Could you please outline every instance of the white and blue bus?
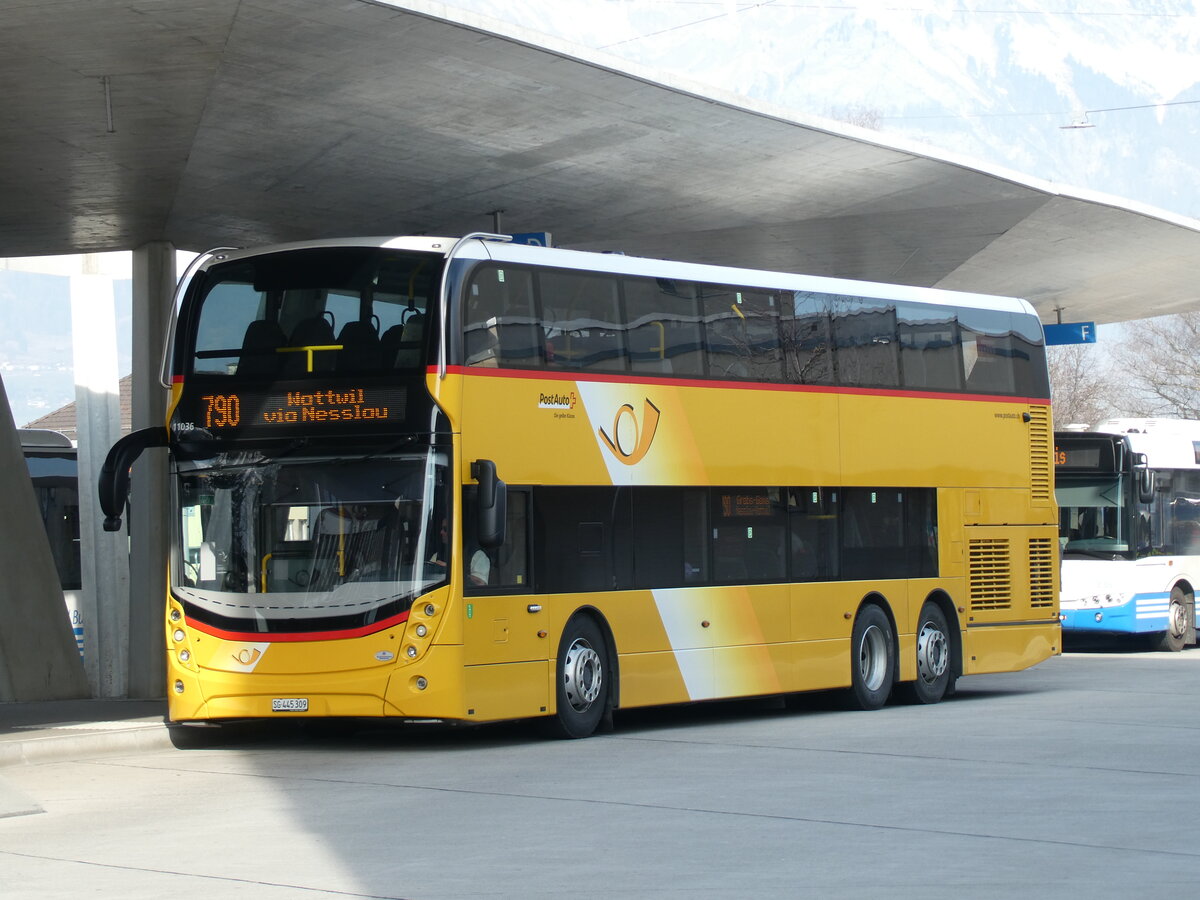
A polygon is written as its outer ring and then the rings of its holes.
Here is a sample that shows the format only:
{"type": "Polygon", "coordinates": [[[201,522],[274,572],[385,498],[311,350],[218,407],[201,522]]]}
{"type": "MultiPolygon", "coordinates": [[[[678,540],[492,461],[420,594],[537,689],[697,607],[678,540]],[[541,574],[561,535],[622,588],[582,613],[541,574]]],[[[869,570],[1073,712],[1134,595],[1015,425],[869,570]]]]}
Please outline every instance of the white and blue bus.
{"type": "Polygon", "coordinates": [[[1059,508],[1062,553],[1060,615],[1065,637],[1094,635],[1139,637],[1161,650],[1178,651],[1195,642],[1195,591],[1200,582],[1200,422],[1168,419],[1117,419],[1106,420],[1088,429],[1055,432],[1056,497],[1059,508]]]}

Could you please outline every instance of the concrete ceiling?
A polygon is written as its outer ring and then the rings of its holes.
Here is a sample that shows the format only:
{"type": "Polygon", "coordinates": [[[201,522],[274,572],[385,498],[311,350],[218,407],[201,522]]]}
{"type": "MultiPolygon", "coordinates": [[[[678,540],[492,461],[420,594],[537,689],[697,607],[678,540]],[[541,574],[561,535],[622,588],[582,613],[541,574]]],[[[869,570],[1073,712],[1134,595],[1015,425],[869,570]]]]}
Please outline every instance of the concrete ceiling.
{"type": "Polygon", "coordinates": [[[878,143],[880,136],[827,123],[805,124],[786,112],[696,88],[666,84],[626,63],[420,0],[388,3],[342,0],[0,0],[0,122],[0,257],[120,249],[165,239],[186,250],[354,234],[455,233],[491,229],[491,210],[502,209],[504,231],[551,231],[558,245],[1024,296],[1050,321],[1061,306],[1067,320],[1115,321],[1196,308],[1195,269],[1200,257],[1200,223],[1105,198],[1061,193],[1047,184],[878,143]]]}

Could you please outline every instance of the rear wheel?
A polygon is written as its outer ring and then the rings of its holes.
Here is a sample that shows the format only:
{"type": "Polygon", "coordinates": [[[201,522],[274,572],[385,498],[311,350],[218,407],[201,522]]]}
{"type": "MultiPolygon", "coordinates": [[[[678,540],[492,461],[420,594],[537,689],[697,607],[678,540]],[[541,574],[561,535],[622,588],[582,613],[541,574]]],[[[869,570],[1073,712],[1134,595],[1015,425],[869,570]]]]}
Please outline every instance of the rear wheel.
{"type": "Polygon", "coordinates": [[[1189,606],[1188,599],[1181,587],[1176,586],[1171,591],[1168,615],[1168,625],[1166,631],[1157,637],[1156,644],[1157,649],[1169,652],[1178,652],[1184,648],[1191,624],[1189,620],[1189,606]]]}
{"type": "Polygon", "coordinates": [[[551,732],[556,736],[567,738],[581,738],[591,735],[601,722],[607,707],[610,687],[610,670],[603,635],[594,620],[586,616],[577,616],[568,623],[561,640],[557,663],[557,703],[556,714],[549,722],[551,732]]]}
{"type": "Polygon", "coordinates": [[[925,704],[937,703],[946,696],[953,682],[952,645],[945,615],[937,604],[928,601],[923,606],[918,624],[916,637],[917,677],[915,681],[901,685],[904,698],[910,702],[925,704]]]}
{"type": "Polygon", "coordinates": [[[852,685],[850,692],[850,702],[853,707],[864,710],[878,709],[885,704],[891,692],[895,673],[894,641],[891,625],[886,615],[877,605],[867,605],[861,610],[854,624],[851,640],[852,685]]]}

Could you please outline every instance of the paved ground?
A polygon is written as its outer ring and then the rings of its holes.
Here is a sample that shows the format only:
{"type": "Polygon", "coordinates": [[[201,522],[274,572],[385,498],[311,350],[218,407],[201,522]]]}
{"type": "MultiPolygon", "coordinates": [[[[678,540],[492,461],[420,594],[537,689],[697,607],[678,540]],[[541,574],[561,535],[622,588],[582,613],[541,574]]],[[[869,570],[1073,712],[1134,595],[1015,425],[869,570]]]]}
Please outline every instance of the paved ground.
{"type": "Polygon", "coordinates": [[[293,727],[228,734],[186,750],[172,748],[154,705],[60,707],[51,711],[0,705],[0,823],[0,895],[9,900],[81,896],[246,898],[339,897],[430,898],[504,897],[837,898],[1184,897],[1200,889],[1200,822],[1193,797],[1200,727],[1190,710],[1200,692],[1200,649],[1177,654],[1072,653],[1024,673],[963,679],[958,697],[934,707],[891,706],[871,714],[836,711],[820,696],[780,709],[762,703],[721,704],[618,715],[616,732],[583,741],[545,741],[524,725],[468,729],[382,727],[315,731],[293,727]]]}

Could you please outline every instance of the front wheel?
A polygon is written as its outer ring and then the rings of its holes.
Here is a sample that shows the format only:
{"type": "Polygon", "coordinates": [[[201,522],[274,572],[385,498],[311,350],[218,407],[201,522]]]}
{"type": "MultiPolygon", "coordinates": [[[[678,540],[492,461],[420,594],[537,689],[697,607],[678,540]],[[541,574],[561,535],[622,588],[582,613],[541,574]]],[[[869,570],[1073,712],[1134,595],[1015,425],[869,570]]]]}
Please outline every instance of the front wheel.
{"type": "Polygon", "coordinates": [[[577,616],[568,623],[561,639],[557,662],[557,712],[549,722],[551,732],[556,736],[567,738],[585,738],[596,730],[607,709],[611,676],[603,635],[594,620],[585,616],[577,616]]]}
{"type": "Polygon", "coordinates": [[[1158,636],[1156,642],[1157,649],[1169,652],[1179,652],[1184,648],[1191,624],[1189,620],[1187,597],[1181,587],[1176,586],[1171,591],[1168,615],[1168,626],[1165,632],[1158,636]]]}
{"type": "Polygon", "coordinates": [[[895,672],[894,640],[891,625],[885,613],[878,606],[868,605],[861,610],[853,627],[851,641],[851,655],[852,683],[850,693],[850,702],[853,707],[864,710],[873,710],[882,707],[887,701],[892,689],[895,672]]]}
{"type": "Polygon", "coordinates": [[[945,614],[935,603],[927,602],[923,606],[918,624],[916,640],[917,676],[915,681],[902,685],[904,698],[910,702],[924,704],[936,703],[943,699],[951,689],[954,680],[952,660],[952,644],[945,614]]]}

